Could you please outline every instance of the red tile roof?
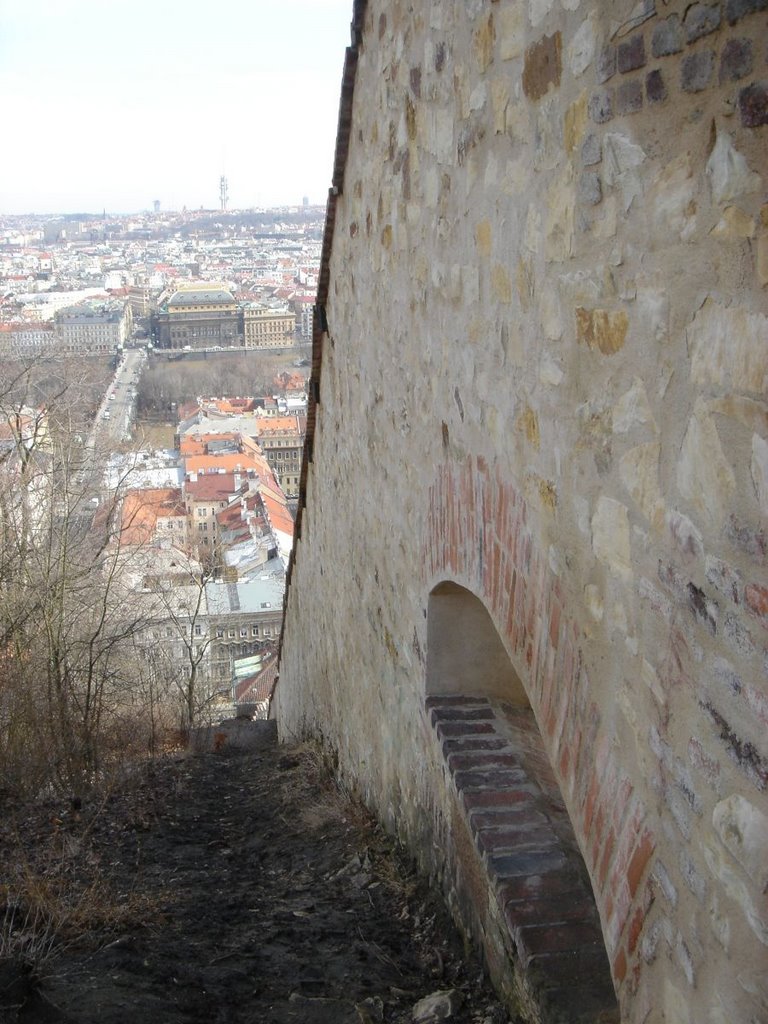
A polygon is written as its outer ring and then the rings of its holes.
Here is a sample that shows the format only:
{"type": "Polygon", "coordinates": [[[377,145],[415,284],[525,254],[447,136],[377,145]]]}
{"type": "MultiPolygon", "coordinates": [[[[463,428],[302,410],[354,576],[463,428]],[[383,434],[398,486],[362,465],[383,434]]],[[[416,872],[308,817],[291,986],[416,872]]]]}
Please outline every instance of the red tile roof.
{"type": "Polygon", "coordinates": [[[189,480],[185,481],[184,488],[185,495],[195,501],[206,500],[224,501],[237,493],[234,474],[230,473],[219,474],[213,473],[199,476],[196,481],[189,480]]]}
{"type": "Polygon", "coordinates": [[[140,545],[150,542],[156,530],[158,519],[166,517],[185,517],[186,513],[179,488],[146,488],[130,490],[126,493],[123,499],[121,510],[120,545],[140,545]]]}

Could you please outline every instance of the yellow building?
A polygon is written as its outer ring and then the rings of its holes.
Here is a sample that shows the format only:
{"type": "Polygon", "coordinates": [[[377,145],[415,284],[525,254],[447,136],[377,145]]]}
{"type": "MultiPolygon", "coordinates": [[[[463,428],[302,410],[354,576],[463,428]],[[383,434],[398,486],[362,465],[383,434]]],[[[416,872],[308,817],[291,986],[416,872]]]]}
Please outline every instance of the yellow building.
{"type": "Polygon", "coordinates": [[[206,282],[182,284],[171,296],[154,317],[154,330],[157,346],[161,348],[184,349],[205,349],[239,347],[242,343],[238,302],[222,283],[206,282]]]}
{"type": "Polygon", "coordinates": [[[274,309],[256,302],[243,307],[243,322],[244,342],[246,348],[280,348],[292,343],[296,324],[294,314],[285,308],[274,309]]]}
{"type": "Polygon", "coordinates": [[[290,498],[298,496],[304,440],[306,432],[306,416],[299,414],[257,419],[259,427],[257,440],[285,495],[290,498]]]}

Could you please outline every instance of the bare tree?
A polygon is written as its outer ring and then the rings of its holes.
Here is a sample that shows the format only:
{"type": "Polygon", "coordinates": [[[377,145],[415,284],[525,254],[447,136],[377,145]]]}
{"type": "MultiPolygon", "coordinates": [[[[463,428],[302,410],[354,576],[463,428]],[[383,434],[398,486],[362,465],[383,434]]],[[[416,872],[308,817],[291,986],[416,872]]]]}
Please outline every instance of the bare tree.
{"type": "Polygon", "coordinates": [[[182,728],[188,730],[199,724],[215,696],[211,689],[208,662],[212,639],[208,623],[208,612],[205,587],[215,576],[215,567],[212,559],[198,560],[190,558],[183,574],[170,581],[163,581],[158,588],[157,595],[158,600],[157,615],[166,632],[166,659],[165,678],[173,681],[180,699],[182,728]]]}
{"type": "Polygon", "coordinates": [[[78,388],[67,386],[66,366],[60,367],[60,385],[45,408],[32,404],[35,397],[32,367],[7,367],[0,399],[0,657],[0,766],[13,787],[35,789],[52,786],[74,791],[103,774],[119,743],[115,740],[131,679],[126,669],[135,636],[146,624],[131,598],[131,582],[123,570],[115,538],[119,496],[107,493],[96,511],[90,496],[101,473],[103,454],[71,430],[79,420],[78,388]]]}

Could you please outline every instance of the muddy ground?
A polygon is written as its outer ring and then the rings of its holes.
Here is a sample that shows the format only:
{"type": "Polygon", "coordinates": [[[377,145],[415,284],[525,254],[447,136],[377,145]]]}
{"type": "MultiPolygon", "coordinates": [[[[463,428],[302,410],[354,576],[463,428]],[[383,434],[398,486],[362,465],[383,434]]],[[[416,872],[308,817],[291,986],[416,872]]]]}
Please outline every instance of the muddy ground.
{"type": "Polygon", "coordinates": [[[179,755],[146,766],[104,798],[85,800],[80,807],[53,801],[23,809],[6,807],[0,825],[0,1020],[4,1024],[134,1024],[371,1024],[436,1020],[444,1010],[455,1024],[506,1024],[508,1019],[485,980],[478,960],[464,949],[438,894],[427,887],[394,842],[377,828],[363,810],[340,793],[313,748],[279,747],[271,723],[250,723],[229,733],[217,750],[179,755]],[[438,991],[452,992],[430,1016],[420,1000],[438,991]]]}

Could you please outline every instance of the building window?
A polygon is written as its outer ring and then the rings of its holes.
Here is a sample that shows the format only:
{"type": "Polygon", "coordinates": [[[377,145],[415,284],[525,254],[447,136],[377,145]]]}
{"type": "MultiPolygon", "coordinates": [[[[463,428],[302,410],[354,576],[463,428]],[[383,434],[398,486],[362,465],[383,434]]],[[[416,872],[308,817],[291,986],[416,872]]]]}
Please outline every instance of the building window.
{"type": "Polygon", "coordinates": [[[259,635],[259,627],[257,626],[253,626],[252,629],[252,636],[254,637],[258,637],[259,635]]]}
{"type": "Polygon", "coordinates": [[[223,628],[217,628],[216,633],[216,637],[220,639],[224,637],[224,632],[223,628]]]}
{"type": "Polygon", "coordinates": [[[234,629],[229,629],[228,632],[228,637],[231,638],[235,638],[236,633],[234,629]]]}
{"type": "Polygon", "coordinates": [[[240,627],[240,637],[242,638],[246,638],[248,634],[247,632],[247,628],[246,627],[242,627],[241,629],[240,627]]]}
{"type": "Polygon", "coordinates": [[[197,636],[201,636],[202,634],[202,626],[199,624],[195,624],[194,629],[194,635],[197,636]]]}

